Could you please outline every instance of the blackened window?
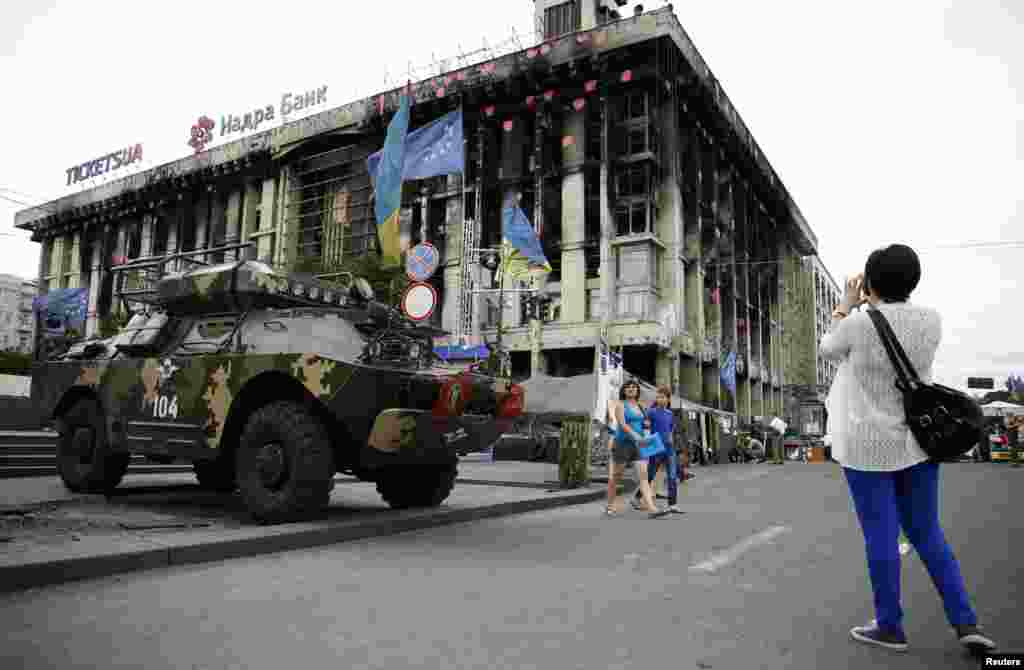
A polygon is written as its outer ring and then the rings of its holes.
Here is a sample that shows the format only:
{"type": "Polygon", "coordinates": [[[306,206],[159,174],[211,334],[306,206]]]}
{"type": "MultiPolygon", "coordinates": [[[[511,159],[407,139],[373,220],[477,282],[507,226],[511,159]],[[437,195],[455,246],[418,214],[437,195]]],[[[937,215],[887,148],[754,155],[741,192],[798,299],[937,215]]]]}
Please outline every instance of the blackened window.
{"type": "Polygon", "coordinates": [[[167,216],[154,216],[153,229],[152,255],[162,255],[166,253],[167,247],[169,227],[169,222],[167,216]]]}
{"type": "Polygon", "coordinates": [[[579,30],[581,25],[581,10],[579,1],[571,0],[545,9],[544,20],[544,39],[550,39],[579,30]]]}
{"type": "Polygon", "coordinates": [[[636,164],[621,169],[618,176],[618,182],[617,197],[643,196],[649,194],[649,187],[648,174],[646,166],[642,164],[636,164]]]}
{"type": "Polygon", "coordinates": [[[128,258],[138,258],[141,253],[141,224],[135,223],[129,226],[126,232],[127,240],[127,254],[128,258]]]}
{"type": "Polygon", "coordinates": [[[646,127],[636,128],[629,131],[628,142],[628,154],[638,154],[646,152],[648,147],[646,127]]]}
{"type": "Polygon", "coordinates": [[[649,232],[649,225],[648,216],[649,206],[646,201],[635,200],[631,202],[625,202],[618,205],[615,212],[616,234],[620,236],[638,235],[649,232]]]}
{"type": "Polygon", "coordinates": [[[628,94],[626,107],[627,119],[633,119],[642,118],[647,116],[647,100],[646,93],[642,91],[633,91],[628,94]]]}

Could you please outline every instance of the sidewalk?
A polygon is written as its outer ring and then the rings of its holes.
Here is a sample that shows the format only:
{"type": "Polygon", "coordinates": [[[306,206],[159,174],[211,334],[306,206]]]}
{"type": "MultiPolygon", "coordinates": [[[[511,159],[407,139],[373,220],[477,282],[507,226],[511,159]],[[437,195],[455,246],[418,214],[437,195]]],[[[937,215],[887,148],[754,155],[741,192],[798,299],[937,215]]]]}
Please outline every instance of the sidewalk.
{"type": "Polygon", "coordinates": [[[392,511],[380,497],[373,484],[338,475],[326,518],[316,521],[265,526],[249,521],[237,495],[220,495],[199,489],[192,474],[156,475],[129,475],[111,497],[69,493],[57,477],[0,480],[0,591],[10,591],[131,571],[220,560],[311,547],[450,524],[598,501],[604,496],[604,488],[596,485],[561,491],[556,483],[557,467],[547,463],[483,462],[472,456],[460,463],[458,481],[450,497],[439,508],[392,511]]]}

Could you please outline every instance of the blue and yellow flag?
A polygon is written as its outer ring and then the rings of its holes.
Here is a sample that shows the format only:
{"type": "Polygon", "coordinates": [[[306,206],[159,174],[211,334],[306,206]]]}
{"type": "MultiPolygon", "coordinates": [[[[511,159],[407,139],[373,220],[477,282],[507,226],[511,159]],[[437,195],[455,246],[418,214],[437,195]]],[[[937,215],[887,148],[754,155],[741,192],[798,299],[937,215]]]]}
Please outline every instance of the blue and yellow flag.
{"type": "Polygon", "coordinates": [[[552,269],[543,252],[539,238],[524,211],[516,204],[515,193],[510,192],[506,197],[503,208],[503,247],[502,252],[503,262],[502,273],[508,278],[519,279],[532,274],[550,273],[552,269]]]}
{"type": "Polygon", "coordinates": [[[395,266],[401,264],[400,234],[399,218],[400,217],[405,147],[410,115],[410,92],[408,88],[402,94],[399,109],[389,124],[381,158],[374,174],[374,164],[368,162],[368,167],[375,176],[375,212],[384,266],[395,266]]]}
{"type": "MultiPolygon", "coordinates": [[[[440,175],[463,172],[465,161],[463,122],[462,110],[457,110],[409,133],[406,138],[404,157],[403,179],[407,180],[428,178],[440,175]]],[[[368,158],[369,171],[372,176],[376,174],[383,151],[378,151],[368,158]]]]}

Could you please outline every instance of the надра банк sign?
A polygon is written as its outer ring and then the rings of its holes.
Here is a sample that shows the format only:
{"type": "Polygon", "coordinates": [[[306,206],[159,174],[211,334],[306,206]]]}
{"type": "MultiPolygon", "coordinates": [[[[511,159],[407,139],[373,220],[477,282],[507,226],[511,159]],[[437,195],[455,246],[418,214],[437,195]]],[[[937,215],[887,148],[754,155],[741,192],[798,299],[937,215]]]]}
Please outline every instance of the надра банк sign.
{"type": "MultiPolygon", "coordinates": [[[[242,116],[229,115],[221,117],[220,130],[220,135],[223,136],[234,133],[257,129],[263,122],[275,120],[275,110],[273,105],[266,106],[247,113],[242,116]]],[[[323,85],[318,89],[309,91],[304,94],[283,94],[281,98],[280,117],[287,117],[294,112],[302,111],[326,102],[327,85],[323,85]]]]}
{"type": "Polygon", "coordinates": [[[75,183],[102,175],[142,160],[143,153],[141,144],[135,144],[134,147],[129,147],[67,169],[67,186],[75,183]]]}

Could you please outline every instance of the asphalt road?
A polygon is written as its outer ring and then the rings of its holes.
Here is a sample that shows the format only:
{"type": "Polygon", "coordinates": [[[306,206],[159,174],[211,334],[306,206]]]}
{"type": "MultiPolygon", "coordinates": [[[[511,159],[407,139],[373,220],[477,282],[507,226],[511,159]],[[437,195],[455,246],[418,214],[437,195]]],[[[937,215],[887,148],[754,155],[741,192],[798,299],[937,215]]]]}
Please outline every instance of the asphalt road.
{"type": "MultiPolygon", "coordinates": [[[[636,511],[605,519],[594,504],[416,532],[322,549],[135,574],[0,597],[0,668],[387,668],[692,668],[732,670],[747,668],[977,668],[958,649],[926,572],[913,553],[904,560],[904,604],[910,653],[897,654],[851,642],[847,630],[873,617],[862,543],[844,484],[835,465],[787,465],[696,469],[699,478],[686,484],[681,502],[688,514],[653,520],[636,511]]],[[[1024,470],[985,464],[944,465],[942,512],[947,534],[957,553],[983,623],[1007,651],[1024,651],[1020,609],[1024,588],[1020,560],[1024,470]]]]}

